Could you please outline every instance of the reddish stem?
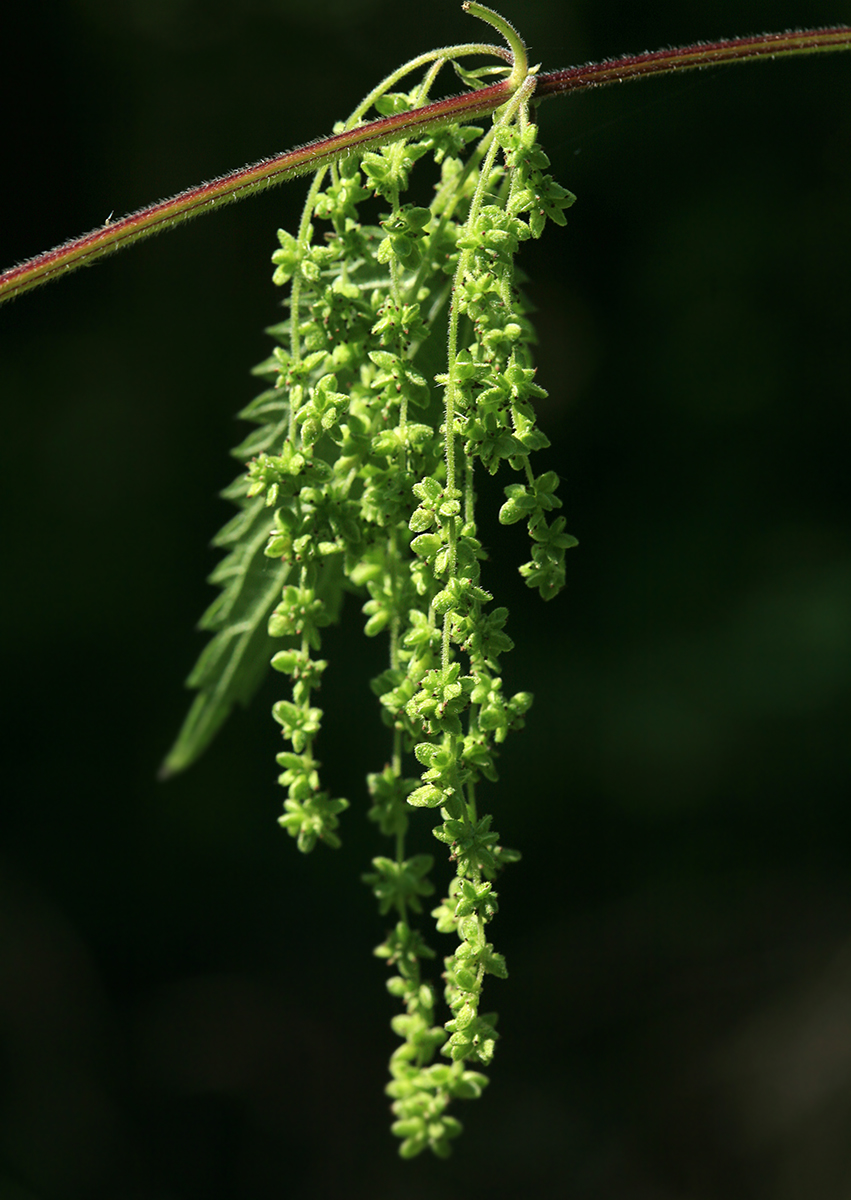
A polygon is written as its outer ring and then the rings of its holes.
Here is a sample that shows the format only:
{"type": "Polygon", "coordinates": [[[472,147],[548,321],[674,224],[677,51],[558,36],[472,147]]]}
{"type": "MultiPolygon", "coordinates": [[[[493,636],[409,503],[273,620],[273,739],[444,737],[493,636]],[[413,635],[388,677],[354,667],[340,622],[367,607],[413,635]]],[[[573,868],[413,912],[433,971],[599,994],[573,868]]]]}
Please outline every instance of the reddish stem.
{"type": "Polygon", "coordinates": [[[759,57],[774,57],[851,48],[851,26],[837,26],[821,29],[774,33],[649,52],[539,75],[535,94],[536,100],[566,93],[679,70],[749,61],[759,57]]]}
{"type": "MultiPolygon", "coordinates": [[[[494,85],[371,122],[231,172],[68,241],[0,274],[0,303],[129,244],[214,208],[327,164],[351,152],[379,146],[452,123],[494,112],[514,91],[508,79],[494,85]]],[[[656,51],[537,75],[535,100],[658,74],[767,57],[851,49],[851,25],[762,35],[656,51]]]]}

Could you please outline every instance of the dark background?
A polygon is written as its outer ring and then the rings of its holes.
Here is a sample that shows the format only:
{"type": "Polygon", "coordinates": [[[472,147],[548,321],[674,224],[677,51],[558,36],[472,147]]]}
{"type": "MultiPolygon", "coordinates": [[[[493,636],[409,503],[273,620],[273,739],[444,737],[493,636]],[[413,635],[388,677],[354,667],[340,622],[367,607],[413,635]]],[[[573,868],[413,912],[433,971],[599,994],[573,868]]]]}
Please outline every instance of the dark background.
{"type": "MultiPolygon", "coordinates": [[[[306,185],[291,183],[23,297],[0,312],[0,486],[3,492],[3,789],[0,861],[1,1200],[264,1200],[268,1197],[505,1198],[529,1194],[619,1200],[829,1200],[851,1195],[851,825],[848,814],[851,647],[851,513],[848,343],[851,312],[851,60],[842,54],[664,79],[546,103],[540,121],[557,177],[579,194],[568,223],[522,253],[540,325],[542,417],[574,534],[567,593],[545,607],[516,581],[523,541],[484,519],[492,554],[487,581],[512,612],[507,687],[536,693],[528,728],[505,746],[501,783],[484,798],[505,841],[525,854],[502,882],[493,939],[508,957],[511,979],[488,986],[504,1032],[485,1099],[460,1111],[467,1131],[450,1163],[397,1161],[382,1089],[393,1039],[383,966],[369,954],[386,930],[358,876],[379,848],[364,818],[363,772],[380,768],[387,750],[365,678],[382,666],[383,646],[365,641],[356,607],[330,638],[322,753],[332,787],[351,796],[343,851],[302,857],[277,826],[275,680],[225,730],[203,763],[166,786],[153,777],[189,702],[181,684],[203,643],[192,627],[209,600],[210,537],[229,515],[216,493],[235,473],[225,451],[243,435],[231,416],[257,392],[247,370],[269,352],[263,327],[280,317],[269,261],[279,224],[293,229],[306,185]]],[[[453,0],[403,6],[383,0],[70,0],[28,3],[3,31],[0,261],[4,266],[185,186],[324,133],[400,60],[436,45],[483,36],[453,0]]],[[[708,6],[507,0],[505,10],[547,68],[694,40],[851,20],[845,0],[717,0],[708,6]]]]}

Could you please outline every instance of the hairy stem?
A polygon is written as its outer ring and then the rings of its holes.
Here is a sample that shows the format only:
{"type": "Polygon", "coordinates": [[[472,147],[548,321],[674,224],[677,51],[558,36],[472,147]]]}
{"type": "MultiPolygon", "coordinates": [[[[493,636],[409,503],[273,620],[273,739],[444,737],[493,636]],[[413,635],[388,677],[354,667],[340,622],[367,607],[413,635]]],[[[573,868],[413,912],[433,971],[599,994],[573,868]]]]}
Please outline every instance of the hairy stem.
{"type": "Polygon", "coordinates": [[[851,26],[837,26],[828,28],[772,33],[649,52],[539,75],[535,97],[536,101],[557,95],[681,70],[751,61],[758,58],[772,58],[851,49],[851,26]]]}
{"type": "MultiPolygon", "coordinates": [[[[412,137],[446,125],[493,112],[512,96],[523,79],[517,80],[512,76],[495,84],[391,116],[369,122],[250,165],[151,205],[38,255],[0,274],[0,303],[117,250],[177,224],[302,174],[332,163],[349,154],[412,137]]],[[[851,49],[851,25],[830,28],[767,34],[658,51],[537,75],[536,100],[621,82],[688,69],[768,58],[851,49]]],[[[432,52],[440,57],[471,50],[470,46],[432,52]]],[[[477,16],[484,6],[471,3],[468,9],[477,16]]],[[[506,53],[498,48],[490,48],[502,57],[506,53]]]]}
{"type": "Polygon", "coordinates": [[[508,43],[513,57],[513,67],[509,82],[513,91],[520,87],[528,73],[528,64],[526,48],[519,34],[509,22],[499,14],[474,0],[465,0],[462,7],[465,11],[489,24],[501,33],[508,43]]]}

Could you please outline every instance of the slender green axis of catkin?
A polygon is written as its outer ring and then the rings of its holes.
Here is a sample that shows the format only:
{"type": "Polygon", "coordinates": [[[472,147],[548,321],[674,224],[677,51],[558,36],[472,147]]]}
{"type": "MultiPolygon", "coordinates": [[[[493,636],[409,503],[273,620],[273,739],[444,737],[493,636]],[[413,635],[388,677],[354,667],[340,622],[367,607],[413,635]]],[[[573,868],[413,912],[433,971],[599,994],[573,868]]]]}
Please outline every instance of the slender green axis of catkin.
{"type": "MultiPolygon", "coordinates": [[[[445,394],[446,461],[447,493],[454,495],[457,490],[454,431],[456,415],[456,396],[458,384],[458,329],[461,310],[461,288],[470,271],[474,250],[471,246],[464,249],[459,258],[454,281],[452,302],[450,308],[448,338],[448,367],[445,394]]],[[[468,225],[474,225],[479,216],[487,184],[500,146],[495,137],[491,141],[481,167],[468,218],[468,225]]],[[[527,105],[535,87],[534,77],[525,79],[510,102],[500,111],[496,126],[504,128],[510,127],[519,110],[527,105]]],[[[457,555],[456,550],[457,520],[453,517],[449,526],[450,541],[448,571],[450,577],[455,573],[457,555]]],[[[444,619],[442,653],[444,668],[449,664],[451,624],[448,612],[444,619]]],[[[471,505],[472,493],[468,485],[467,519],[472,520],[471,505]]]]}

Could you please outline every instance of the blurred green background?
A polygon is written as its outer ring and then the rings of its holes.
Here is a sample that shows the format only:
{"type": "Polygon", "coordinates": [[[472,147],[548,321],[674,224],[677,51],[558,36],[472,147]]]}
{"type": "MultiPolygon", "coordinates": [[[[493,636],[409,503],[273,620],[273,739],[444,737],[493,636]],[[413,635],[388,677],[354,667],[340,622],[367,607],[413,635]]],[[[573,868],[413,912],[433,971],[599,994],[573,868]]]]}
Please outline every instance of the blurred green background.
{"type": "MultiPolygon", "coordinates": [[[[226,452],[242,435],[232,416],[257,390],[247,370],[269,352],[263,327],[281,317],[269,267],[277,226],[294,227],[306,185],[290,184],[35,292],[0,311],[4,784],[0,852],[0,1200],[265,1200],[272,1197],[502,1200],[528,1194],[615,1200],[831,1200],[851,1194],[851,826],[848,816],[851,696],[851,531],[849,341],[851,301],[851,59],[838,55],[663,79],[546,103],[539,117],[556,176],[579,195],[568,224],[522,252],[540,325],[539,380],[551,393],[541,409],[573,534],[567,592],[546,607],[521,587],[522,534],[496,527],[499,487],[482,490],[489,585],[511,609],[507,686],[537,695],[527,729],[506,744],[500,784],[486,798],[504,840],[525,856],[504,878],[493,937],[512,974],[489,988],[504,1032],[485,1099],[459,1112],[467,1129],[453,1161],[398,1163],[382,1091],[392,1036],[384,966],[369,955],[386,928],[359,876],[376,852],[361,779],[387,756],[366,676],[382,666],[384,647],[364,640],[356,607],[330,637],[322,755],[332,787],[351,796],[342,851],[301,858],[277,825],[275,679],[189,774],[163,786],[153,777],[189,702],[181,684],[203,643],[192,627],[210,599],[211,537],[229,514],[217,493],[235,474],[226,452]]],[[[400,60],[433,46],[481,36],[453,0],[403,6],[384,0],[63,0],[29,0],[5,27],[1,83],[2,266],[205,178],[323,134],[400,60]]],[[[507,0],[505,9],[546,69],[693,40],[851,20],[847,0],[719,0],[707,6],[507,0]]]]}

